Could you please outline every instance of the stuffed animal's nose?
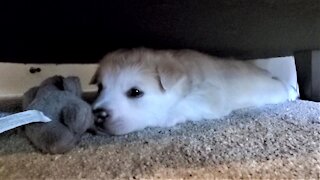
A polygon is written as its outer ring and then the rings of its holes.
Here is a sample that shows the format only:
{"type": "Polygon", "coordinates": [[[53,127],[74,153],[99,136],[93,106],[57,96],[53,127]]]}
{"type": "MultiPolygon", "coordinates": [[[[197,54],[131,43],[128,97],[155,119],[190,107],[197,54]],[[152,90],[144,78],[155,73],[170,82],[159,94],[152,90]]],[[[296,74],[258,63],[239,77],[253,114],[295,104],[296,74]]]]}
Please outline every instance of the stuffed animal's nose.
{"type": "Polygon", "coordinates": [[[107,110],[102,108],[98,108],[93,110],[93,114],[94,114],[96,118],[95,119],[95,124],[99,126],[103,126],[102,127],[104,126],[104,122],[110,119],[111,118],[111,114],[110,111],[107,110]]]}

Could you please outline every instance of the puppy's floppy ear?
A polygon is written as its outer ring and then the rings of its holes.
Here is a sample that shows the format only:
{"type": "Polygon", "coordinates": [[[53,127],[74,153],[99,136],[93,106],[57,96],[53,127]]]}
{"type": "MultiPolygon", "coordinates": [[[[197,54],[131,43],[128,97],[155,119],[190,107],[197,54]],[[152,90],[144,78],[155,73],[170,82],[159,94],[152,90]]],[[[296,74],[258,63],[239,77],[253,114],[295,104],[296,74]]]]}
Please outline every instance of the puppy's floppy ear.
{"type": "Polygon", "coordinates": [[[181,87],[187,86],[188,85],[187,80],[188,80],[187,75],[183,68],[180,65],[180,64],[172,62],[163,62],[161,63],[160,63],[156,66],[157,78],[159,82],[160,89],[163,91],[167,91],[180,84],[181,87]]]}
{"type": "Polygon", "coordinates": [[[99,69],[97,69],[90,81],[89,84],[92,85],[99,83],[98,82],[99,69]]]}

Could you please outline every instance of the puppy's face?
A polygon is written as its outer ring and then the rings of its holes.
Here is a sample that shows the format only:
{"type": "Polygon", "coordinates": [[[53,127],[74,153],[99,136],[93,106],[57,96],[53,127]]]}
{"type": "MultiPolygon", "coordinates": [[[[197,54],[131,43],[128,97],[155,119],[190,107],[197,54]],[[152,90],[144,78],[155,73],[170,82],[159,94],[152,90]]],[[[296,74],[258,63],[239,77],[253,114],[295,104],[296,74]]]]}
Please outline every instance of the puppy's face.
{"type": "Polygon", "coordinates": [[[169,64],[163,63],[157,64],[156,60],[142,52],[129,51],[125,53],[121,52],[114,53],[105,57],[100,66],[97,72],[97,82],[99,89],[98,96],[93,106],[93,110],[96,116],[95,124],[98,131],[104,133],[119,135],[142,129],[146,127],[157,126],[165,126],[171,107],[181,98],[182,94],[181,88],[185,78],[181,72],[176,67],[166,66],[169,64]]]}

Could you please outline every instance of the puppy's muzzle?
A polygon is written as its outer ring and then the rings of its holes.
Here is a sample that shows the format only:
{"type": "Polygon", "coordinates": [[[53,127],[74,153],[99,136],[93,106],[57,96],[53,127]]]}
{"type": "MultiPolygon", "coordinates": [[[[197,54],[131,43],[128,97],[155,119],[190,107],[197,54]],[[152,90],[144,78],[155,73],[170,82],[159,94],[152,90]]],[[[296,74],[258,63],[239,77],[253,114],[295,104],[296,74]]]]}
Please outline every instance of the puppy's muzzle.
{"type": "Polygon", "coordinates": [[[93,110],[93,114],[95,115],[95,126],[102,128],[105,128],[105,123],[111,119],[111,112],[108,110],[102,108],[98,108],[93,110]]]}

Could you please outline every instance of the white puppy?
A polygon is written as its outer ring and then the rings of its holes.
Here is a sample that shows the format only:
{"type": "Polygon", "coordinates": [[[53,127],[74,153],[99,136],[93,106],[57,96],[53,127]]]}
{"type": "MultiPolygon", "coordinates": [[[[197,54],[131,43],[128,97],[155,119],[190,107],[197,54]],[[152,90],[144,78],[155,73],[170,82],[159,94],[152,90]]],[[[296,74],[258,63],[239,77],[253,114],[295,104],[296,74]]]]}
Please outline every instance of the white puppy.
{"type": "Polygon", "coordinates": [[[155,50],[141,48],[129,50],[121,50],[107,54],[103,59],[93,79],[94,83],[99,83],[99,94],[93,106],[94,112],[96,115],[96,125],[99,132],[119,135],[142,129],[146,127],[167,127],[189,120],[196,121],[204,119],[214,119],[223,117],[236,109],[267,104],[274,104],[296,99],[297,95],[294,89],[286,85],[270,75],[267,71],[260,69],[251,62],[222,59],[214,57],[191,50],[182,50],[178,51],[168,50],[155,50]]]}

